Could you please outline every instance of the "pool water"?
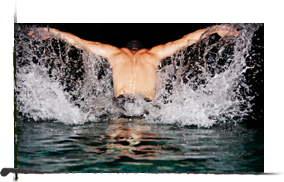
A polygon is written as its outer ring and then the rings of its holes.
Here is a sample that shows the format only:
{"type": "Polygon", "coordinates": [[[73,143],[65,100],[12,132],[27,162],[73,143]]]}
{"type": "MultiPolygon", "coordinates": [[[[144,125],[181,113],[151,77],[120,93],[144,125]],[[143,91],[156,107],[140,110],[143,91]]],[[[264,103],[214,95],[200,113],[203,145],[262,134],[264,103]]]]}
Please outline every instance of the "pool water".
{"type": "Polygon", "coordinates": [[[55,38],[44,41],[33,39],[27,35],[31,28],[23,25],[18,26],[15,42],[17,55],[16,64],[16,85],[15,92],[17,104],[17,155],[15,168],[45,172],[80,173],[84,172],[93,173],[122,173],[175,172],[200,173],[264,173],[264,167],[264,72],[264,27],[260,24],[235,24],[240,29],[241,35],[233,41],[227,41],[215,35],[210,36],[194,45],[163,60],[157,69],[157,86],[153,105],[145,102],[142,96],[136,95],[137,103],[127,103],[126,112],[114,106],[112,100],[114,96],[111,67],[105,59],[96,55],[77,49],[55,38]],[[133,116],[144,111],[144,119],[119,118],[121,113],[126,116],[133,116]]]}
{"type": "Polygon", "coordinates": [[[168,172],[213,173],[260,173],[264,172],[264,138],[263,127],[261,124],[256,127],[252,127],[244,123],[236,125],[234,124],[218,124],[208,128],[200,128],[193,126],[180,126],[172,124],[153,124],[145,123],[143,119],[133,119],[119,118],[115,120],[93,122],[89,122],[82,125],[67,125],[60,122],[50,121],[35,121],[22,116],[18,116],[18,126],[17,137],[18,141],[17,166],[18,169],[32,170],[43,172],[60,172],[69,173],[73,172],[80,173],[84,172],[93,173],[115,173],[119,172],[128,173],[168,172]]]}

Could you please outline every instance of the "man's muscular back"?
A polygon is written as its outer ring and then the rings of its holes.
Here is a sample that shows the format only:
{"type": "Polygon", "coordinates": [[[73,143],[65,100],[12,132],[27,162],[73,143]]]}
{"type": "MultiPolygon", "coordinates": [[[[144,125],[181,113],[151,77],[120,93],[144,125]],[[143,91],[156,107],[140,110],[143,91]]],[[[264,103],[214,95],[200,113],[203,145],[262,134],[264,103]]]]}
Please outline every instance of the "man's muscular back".
{"type": "MultiPolygon", "coordinates": [[[[160,60],[182,49],[195,43],[210,34],[217,33],[222,37],[226,35],[238,37],[240,33],[234,28],[229,27],[225,25],[217,25],[209,28],[201,29],[183,36],[182,38],[162,45],[158,45],[150,49],[141,49],[137,51],[131,50],[127,48],[118,48],[114,46],[97,42],[84,40],[67,32],[63,32],[55,29],[40,28],[36,30],[40,34],[40,38],[43,40],[47,39],[51,36],[52,37],[58,38],[77,48],[99,55],[107,59],[112,68],[113,74],[113,80],[115,96],[116,97],[122,94],[141,93],[146,97],[153,99],[154,97],[154,92],[156,84],[156,69],[160,60]]],[[[29,32],[29,36],[35,37],[34,32],[29,32]]]]}
{"type": "Polygon", "coordinates": [[[116,97],[122,94],[128,94],[132,93],[134,94],[141,93],[145,97],[153,99],[154,97],[154,91],[156,83],[156,74],[157,62],[159,62],[159,58],[148,50],[146,49],[141,49],[138,51],[131,51],[126,48],[121,48],[119,53],[115,54],[108,59],[111,65],[113,73],[113,82],[114,86],[115,96],[116,97]]]}

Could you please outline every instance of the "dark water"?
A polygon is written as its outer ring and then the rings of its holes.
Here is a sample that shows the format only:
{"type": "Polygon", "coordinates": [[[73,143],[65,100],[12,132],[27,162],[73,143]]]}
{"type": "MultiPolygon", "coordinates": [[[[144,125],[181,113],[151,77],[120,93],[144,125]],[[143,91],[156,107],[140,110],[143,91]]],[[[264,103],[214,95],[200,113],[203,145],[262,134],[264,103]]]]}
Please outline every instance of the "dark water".
{"type": "Polygon", "coordinates": [[[146,124],[143,120],[133,119],[118,119],[114,121],[110,121],[90,122],[83,125],[67,125],[59,122],[49,121],[35,121],[19,116],[18,121],[18,130],[17,135],[18,141],[17,168],[29,170],[57,172],[86,172],[90,173],[103,172],[139,172],[143,173],[148,172],[195,172],[224,173],[230,172],[251,173],[260,173],[264,172],[264,140],[263,125],[259,124],[253,127],[244,123],[236,125],[230,124],[220,125],[216,125],[210,128],[199,128],[192,126],[183,126],[160,124],[146,124]]]}
{"type": "MultiPolygon", "coordinates": [[[[61,115],[68,116],[65,123],[44,119],[54,117],[42,117],[46,115],[31,109],[26,113],[40,116],[37,121],[24,117],[18,107],[17,130],[17,168],[21,169],[41,171],[77,173],[87,172],[91,173],[142,172],[165,172],[230,173],[264,173],[264,96],[263,29],[263,25],[252,38],[252,47],[248,55],[235,55],[235,57],[245,58],[246,66],[251,67],[244,74],[243,82],[250,86],[250,92],[245,89],[239,89],[239,93],[253,98],[245,101],[250,106],[242,105],[238,109],[242,111],[247,109],[254,111],[232,121],[232,117],[226,117],[226,123],[213,121],[214,125],[209,128],[197,127],[198,123],[203,123],[202,117],[198,117],[201,112],[193,112],[191,119],[185,116],[184,120],[193,120],[191,126],[180,126],[170,122],[172,124],[155,124],[154,119],[151,124],[137,119],[118,119],[114,121],[108,119],[104,120],[87,122],[83,121],[84,124],[70,125],[72,117],[76,115],[74,110],[66,108],[67,104],[62,104],[61,97],[42,109],[41,101],[52,100],[50,95],[46,94],[44,85],[50,86],[50,82],[41,85],[37,84],[38,76],[31,80],[29,76],[23,80],[38,86],[36,90],[30,90],[35,93],[35,101],[27,99],[30,108],[38,108],[42,111],[54,110],[55,115],[58,120],[62,119],[61,115]],[[195,117],[201,121],[195,121],[195,117]],[[40,97],[36,94],[41,93],[40,97]],[[60,106],[60,110],[56,106],[60,106]]],[[[161,115],[167,118],[185,113],[198,108],[202,98],[198,97],[196,103],[191,98],[192,107],[186,107],[178,113],[179,103],[172,104],[171,107],[161,109],[161,115]]],[[[227,90],[222,84],[216,91],[227,90]]],[[[101,108],[106,101],[104,97],[99,104],[101,108]]],[[[205,97],[204,102],[208,101],[209,97],[205,97]]],[[[229,71],[235,70],[230,66],[229,71]]],[[[232,107],[232,111],[238,108],[232,107]]],[[[225,79],[226,83],[231,81],[225,79]]],[[[220,101],[218,96],[216,101],[220,101]]]]}

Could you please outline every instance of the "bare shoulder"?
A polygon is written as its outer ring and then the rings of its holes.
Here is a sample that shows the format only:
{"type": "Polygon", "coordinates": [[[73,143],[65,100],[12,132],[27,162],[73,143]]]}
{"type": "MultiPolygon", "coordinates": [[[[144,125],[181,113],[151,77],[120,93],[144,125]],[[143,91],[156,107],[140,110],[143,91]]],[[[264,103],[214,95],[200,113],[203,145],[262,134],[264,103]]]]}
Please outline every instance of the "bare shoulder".
{"type": "Polygon", "coordinates": [[[131,58],[132,54],[131,51],[129,49],[125,48],[118,48],[118,52],[117,50],[115,54],[114,53],[112,57],[114,58],[119,57],[129,57],[130,56],[131,58]]]}
{"type": "Polygon", "coordinates": [[[118,50],[113,54],[112,54],[108,57],[108,61],[112,67],[116,65],[117,63],[121,63],[129,61],[129,58],[130,60],[132,56],[131,55],[131,51],[126,48],[117,48],[118,50]]]}
{"type": "Polygon", "coordinates": [[[152,58],[155,57],[155,53],[154,55],[151,51],[150,53],[150,50],[146,49],[140,49],[135,55],[135,57],[138,57],[136,58],[140,57],[147,58],[147,60],[152,58]]]}
{"type": "Polygon", "coordinates": [[[155,66],[157,66],[160,60],[159,56],[154,52],[156,51],[153,51],[153,48],[149,50],[147,49],[145,49],[142,53],[141,51],[141,55],[144,56],[142,57],[146,59],[146,61],[154,65],[155,66]]]}

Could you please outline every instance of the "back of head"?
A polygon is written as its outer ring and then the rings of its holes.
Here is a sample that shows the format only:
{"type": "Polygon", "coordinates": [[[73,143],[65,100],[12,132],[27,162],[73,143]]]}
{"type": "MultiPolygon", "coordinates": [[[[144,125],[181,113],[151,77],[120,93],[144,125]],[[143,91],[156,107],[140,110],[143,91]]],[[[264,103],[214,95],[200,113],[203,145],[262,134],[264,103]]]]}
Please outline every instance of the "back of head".
{"type": "Polygon", "coordinates": [[[133,41],[128,42],[126,47],[131,50],[138,50],[143,48],[143,46],[141,42],[136,40],[131,40],[133,41]]]}

